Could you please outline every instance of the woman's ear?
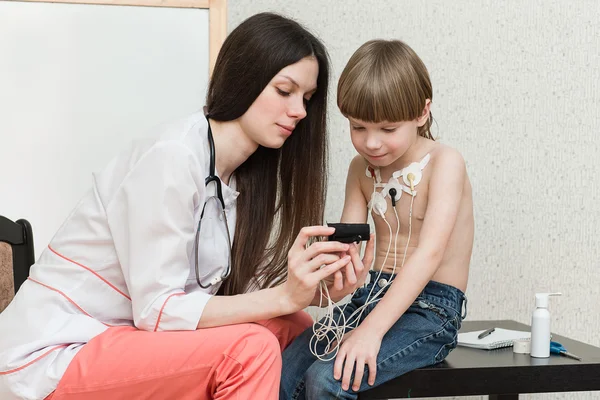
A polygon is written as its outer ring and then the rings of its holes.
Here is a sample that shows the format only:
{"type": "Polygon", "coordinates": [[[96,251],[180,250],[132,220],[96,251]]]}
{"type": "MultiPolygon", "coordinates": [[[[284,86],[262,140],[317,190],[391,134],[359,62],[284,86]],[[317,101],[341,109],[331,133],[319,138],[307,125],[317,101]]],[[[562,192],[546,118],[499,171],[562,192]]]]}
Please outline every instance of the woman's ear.
{"type": "Polygon", "coordinates": [[[418,127],[422,127],[426,123],[429,118],[430,114],[431,101],[430,99],[426,99],[425,106],[421,115],[417,120],[418,126],[418,127]]]}

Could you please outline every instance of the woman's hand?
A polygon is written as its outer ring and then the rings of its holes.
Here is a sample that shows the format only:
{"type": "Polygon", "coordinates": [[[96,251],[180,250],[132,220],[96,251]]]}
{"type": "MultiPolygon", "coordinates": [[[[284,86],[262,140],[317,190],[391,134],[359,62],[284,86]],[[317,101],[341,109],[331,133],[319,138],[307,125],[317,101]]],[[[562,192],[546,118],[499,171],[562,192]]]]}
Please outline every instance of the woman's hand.
{"type": "Polygon", "coordinates": [[[350,245],[334,241],[324,241],[312,243],[307,249],[306,245],[311,237],[326,236],[333,234],[334,228],[322,226],[303,227],[288,253],[288,279],[283,285],[284,292],[289,309],[289,313],[295,312],[309,306],[314,297],[315,292],[321,280],[326,278],[348,264],[351,259],[351,255],[345,255],[350,249],[350,245]],[[340,253],[344,254],[341,258],[340,253]]]}
{"type": "Polygon", "coordinates": [[[363,326],[359,326],[344,336],[334,364],[334,379],[338,380],[342,378],[342,389],[348,391],[352,374],[354,370],[354,379],[352,383],[352,388],[355,392],[360,388],[365,369],[365,365],[368,365],[368,384],[373,385],[376,379],[377,357],[380,347],[382,338],[371,332],[363,326]]]}
{"type": "MultiPolygon", "coordinates": [[[[370,239],[366,245],[364,256],[360,259],[359,245],[352,243],[347,253],[339,253],[340,258],[348,254],[351,258],[351,262],[346,265],[346,267],[336,272],[323,280],[327,286],[330,299],[334,302],[338,302],[364,284],[369,271],[372,265],[374,253],[375,234],[371,234],[370,239]]],[[[319,287],[317,287],[314,298],[311,305],[317,306],[322,303],[319,287]]]]}

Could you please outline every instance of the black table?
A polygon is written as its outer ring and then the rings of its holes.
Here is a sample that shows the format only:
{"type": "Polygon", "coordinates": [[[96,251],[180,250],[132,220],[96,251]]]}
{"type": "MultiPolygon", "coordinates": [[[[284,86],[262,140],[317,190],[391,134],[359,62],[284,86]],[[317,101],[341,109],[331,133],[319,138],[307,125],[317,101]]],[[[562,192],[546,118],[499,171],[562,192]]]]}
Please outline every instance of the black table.
{"type": "MultiPolygon", "coordinates": [[[[538,393],[587,391],[600,390],[600,348],[554,334],[551,340],[559,342],[571,353],[582,357],[582,362],[562,356],[552,354],[548,359],[536,359],[527,354],[513,354],[512,347],[493,350],[484,350],[459,347],[452,351],[445,361],[439,364],[413,371],[361,394],[360,400],[430,397],[489,395],[490,400],[517,400],[520,393],[538,393]]],[[[460,332],[465,332],[496,327],[526,331],[530,331],[530,326],[509,320],[500,321],[464,321],[460,332]]]]}

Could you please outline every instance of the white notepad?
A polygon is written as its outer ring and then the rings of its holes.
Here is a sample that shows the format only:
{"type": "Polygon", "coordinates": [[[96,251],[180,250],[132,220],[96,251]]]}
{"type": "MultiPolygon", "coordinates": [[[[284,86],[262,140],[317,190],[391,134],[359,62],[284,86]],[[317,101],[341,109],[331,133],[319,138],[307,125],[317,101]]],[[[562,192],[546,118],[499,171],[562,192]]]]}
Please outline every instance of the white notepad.
{"type": "Polygon", "coordinates": [[[482,339],[478,339],[478,335],[486,330],[480,330],[471,332],[461,333],[458,334],[458,345],[467,347],[490,350],[505,347],[509,347],[513,345],[513,341],[522,339],[527,340],[531,338],[531,333],[524,331],[518,331],[499,328],[495,328],[494,332],[482,339]]]}

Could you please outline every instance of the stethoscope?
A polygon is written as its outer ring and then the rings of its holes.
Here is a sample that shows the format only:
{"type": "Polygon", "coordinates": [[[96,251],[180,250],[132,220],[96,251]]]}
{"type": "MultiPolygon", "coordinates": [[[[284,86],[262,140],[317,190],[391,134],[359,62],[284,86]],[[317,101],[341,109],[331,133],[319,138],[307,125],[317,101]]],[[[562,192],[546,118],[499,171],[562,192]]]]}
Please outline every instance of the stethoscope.
{"type": "Polygon", "coordinates": [[[205,188],[212,182],[214,182],[216,189],[216,196],[210,196],[205,202],[201,214],[195,238],[196,245],[195,250],[195,270],[197,283],[200,287],[205,289],[224,281],[224,280],[228,278],[231,272],[231,260],[232,256],[231,251],[231,243],[229,229],[225,209],[225,204],[222,192],[222,183],[219,177],[215,175],[215,150],[214,141],[208,115],[206,115],[208,126],[208,137],[210,158],[209,167],[209,174],[205,179],[205,188]],[[198,256],[199,240],[199,236],[201,228],[202,220],[205,211],[206,205],[210,199],[214,199],[221,208],[222,217],[225,224],[227,242],[229,251],[228,266],[221,275],[210,280],[206,286],[201,281],[199,274],[198,256]]]}

